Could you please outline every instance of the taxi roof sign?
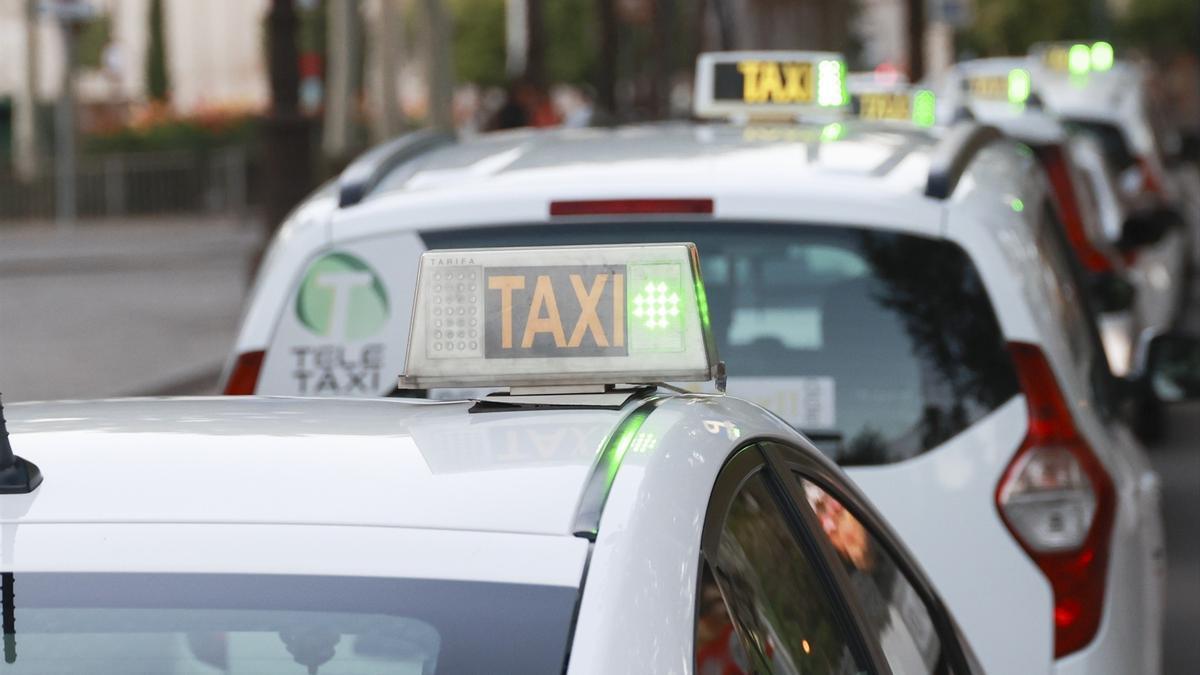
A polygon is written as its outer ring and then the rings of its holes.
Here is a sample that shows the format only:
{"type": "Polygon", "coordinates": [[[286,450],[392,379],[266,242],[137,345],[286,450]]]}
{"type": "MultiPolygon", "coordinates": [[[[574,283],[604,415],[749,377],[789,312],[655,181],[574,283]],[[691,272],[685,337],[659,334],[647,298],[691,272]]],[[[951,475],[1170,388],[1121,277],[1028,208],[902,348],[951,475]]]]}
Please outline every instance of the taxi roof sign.
{"type": "Polygon", "coordinates": [[[933,127],[936,120],[936,95],[929,89],[900,86],[873,86],[865,84],[850,89],[850,108],[853,115],[863,120],[909,124],[921,127],[933,127]]]}
{"type": "Polygon", "coordinates": [[[694,94],[694,114],[701,118],[780,118],[818,111],[837,111],[847,105],[845,60],[842,55],[834,52],[786,51],[738,51],[705,53],[698,56],[694,94]]]}
{"type": "Polygon", "coordinates": [[[1066,41],[1035,44],[1030,51],[1031,56],[1039,60],[1046,69],[1052,72],[1065,73],[1075,76],[1085,75],[1091,72],[1104,72],[1112,69],[1115,61],[1115,53],[1111,43],[1104,41],[1066,41]]]}
{"type": "Polygon", "coordinates": [[[428,251],[421,255],[405,371],[399,381],[400,388],[477,387],[531,387],[659,383],[669,381],[708,381],[718,373],[718,360],[709,325],[706,300],[695,245],[687,243],[669,244],[509,248],[428,251]]]}

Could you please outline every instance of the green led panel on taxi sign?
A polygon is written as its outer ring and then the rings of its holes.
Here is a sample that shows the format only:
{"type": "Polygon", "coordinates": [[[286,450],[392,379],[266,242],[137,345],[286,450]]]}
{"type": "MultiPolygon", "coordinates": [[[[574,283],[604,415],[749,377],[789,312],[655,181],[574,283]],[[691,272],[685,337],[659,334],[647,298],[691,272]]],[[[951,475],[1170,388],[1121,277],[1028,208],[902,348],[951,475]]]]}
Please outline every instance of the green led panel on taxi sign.
{"type": "Polygon", "coordinates": [[[936,98],[933,92],[929,90],[920,90],[913,95],[912,102],[912,122],[918,126],[927,127],[933,126],[935,122],[936,104],[936,98]]]}
{"type": "Polygon", "coordinates": [[[1023,103],[1027,101],[1031,92],[1031,82],[1029,72],[1023,69],[1014,69],[1009,72],[1008,81],[1008,98],[1011,103],[1023,103]]]}
{"type": "Polygon", "coordinates": [[[1090,51],[1091,68],[1096,71],[1106,71],[1112,68],[1114,61],[1114,50],[1111,44],[1100,40],[1092,45],[1090,51]]]}
{"type": "Polygon", "coordinates": [[[650,280],[632,299],[633,309],[631,314],[649,330],[664,330],[670,327],[678,327],[680,297],[678,288],[670,286],[664,281],[655,282],[650,280]]]}

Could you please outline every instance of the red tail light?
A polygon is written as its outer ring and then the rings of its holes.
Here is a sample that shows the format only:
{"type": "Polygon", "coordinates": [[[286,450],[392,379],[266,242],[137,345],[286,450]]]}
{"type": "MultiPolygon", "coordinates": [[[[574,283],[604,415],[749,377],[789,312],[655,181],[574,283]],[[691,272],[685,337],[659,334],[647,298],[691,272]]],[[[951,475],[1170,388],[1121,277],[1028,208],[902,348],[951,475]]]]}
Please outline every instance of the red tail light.
{"type": "Polygon", "coordinates": [[[265,356],[265,351],[252,351],[238,355],[231,373],[226,383],[223,393],[225,395],[251,395],[255,393],[258,379],[265,356]]]}
{"type": "Polygon", "coordinates": [[[1006,526],[1050,582],[1054,595],[1055,657],[1061,657],[1083,648],[1096,636],[1103,612],[1107,563],[1115,506],[1115,493],[1110,476],[1079,433],[1048,362],[1037,345],[1010,342],[1010,349],[1028,406],[1029,428],[1025,441],[997,486],[996,503],[1006,526]]]}
{"type": "Polygon", "coordinates": [[[615,199],[606,200],[553,201],[550,205],[550,216],[634,215],[645,214],[712,214],[714,209],[713,199],[615,199]]]}
{"type": "Polygon", "coordinates": [[[1113,270],[1113,261],[1091,242],[1083,222],[1082,214],[1074,184],[1071,179],[1062,146],[1050,145],[1038,148],[1038,156],[1049,177],[1056,200],[1061,210],[1061,215],[1068,239],[1073,249],[1086,269],[1092,272],[1104,272],[1113,270]]]}

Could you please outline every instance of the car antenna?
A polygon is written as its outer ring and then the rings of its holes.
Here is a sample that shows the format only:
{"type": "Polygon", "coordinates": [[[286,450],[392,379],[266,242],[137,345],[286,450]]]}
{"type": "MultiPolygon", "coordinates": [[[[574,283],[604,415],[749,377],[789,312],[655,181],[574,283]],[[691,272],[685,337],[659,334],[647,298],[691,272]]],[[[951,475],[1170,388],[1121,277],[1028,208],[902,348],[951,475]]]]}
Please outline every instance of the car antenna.
{"type": "Polygon", "coordinates": [[[29,494],[40,485],[43,479],[40,469],[33,463],[15,455],[10,442],[3,411],[2,399],[0,402],[0,494],[29,494]]]}

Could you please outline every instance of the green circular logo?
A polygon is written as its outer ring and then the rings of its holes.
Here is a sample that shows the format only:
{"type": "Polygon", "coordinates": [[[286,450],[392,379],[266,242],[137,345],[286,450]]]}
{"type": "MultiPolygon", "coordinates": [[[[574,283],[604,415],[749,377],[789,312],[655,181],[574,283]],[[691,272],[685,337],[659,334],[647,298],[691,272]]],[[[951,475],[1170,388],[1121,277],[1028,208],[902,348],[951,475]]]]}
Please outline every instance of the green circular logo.
{"type": "Polygon", "coordinates": [[[296,309],[297,319],[313,334],[338,340],[355,340],[369,337],[381,330],[389,315],[387,292],[377,274],[361,259],[346,253],[331,253],[320,258],[310,265],[304,277],[297,296],[296,309]]]}

